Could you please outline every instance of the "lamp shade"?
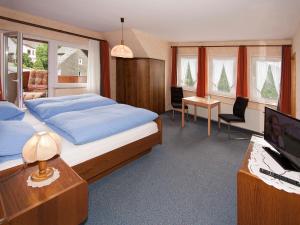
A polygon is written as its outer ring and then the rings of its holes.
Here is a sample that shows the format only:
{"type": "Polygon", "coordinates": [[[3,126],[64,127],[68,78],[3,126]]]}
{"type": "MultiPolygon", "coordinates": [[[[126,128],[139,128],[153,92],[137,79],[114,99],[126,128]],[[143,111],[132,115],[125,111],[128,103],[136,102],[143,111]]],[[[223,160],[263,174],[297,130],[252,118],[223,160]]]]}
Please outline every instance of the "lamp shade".
{"type": "Polygon", "coordinates": [[[61,153],[61,138],[56,134],[52,132],[38,132],[27,141],[23,148],[23,157],[26,163],[32,163],[38,161],[43,161],[48,160],[55,156],[56,155],[61,153]]]}
{"type": "Polygon", "coordinates": [[[133,58],[133,53],[131,49],[125,45],[121,44],[122,45],[118,45],[114,46],[112,50],[111,51],[111,56],[115,57],[128,58],[133,58]]]}

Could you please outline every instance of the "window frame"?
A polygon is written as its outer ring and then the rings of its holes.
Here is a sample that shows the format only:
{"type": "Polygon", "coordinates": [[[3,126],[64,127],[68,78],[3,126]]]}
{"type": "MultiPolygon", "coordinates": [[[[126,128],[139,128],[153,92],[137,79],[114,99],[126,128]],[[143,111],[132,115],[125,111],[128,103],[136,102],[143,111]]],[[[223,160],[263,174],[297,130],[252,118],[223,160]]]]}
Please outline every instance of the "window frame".
{"type": "Polygon", "coordinates": [[[192,54],[193,53],[189,54],[178,54],[177,57],[177,85],[182,87],[184,89],[182,90],[188,91],[195,92],[197,88],[198,76],[197,78],[198,72],[198,55],[196,54],[192,54]],[[195,87],[190,87],[186,86],[181,82],[182,78],[181,69],[181,58],[191,58],[196,60],[196,69],[195,67],[196,73],[196,83],[195,87]]]}
{"type": "Polygon", "coordinates": [[[88,52],[88,46],[81,45],[79,44],[75,44],[58,41],[54,42],[56,43],[52,43],[55,45],[55,63],[56,67],[55,74],[55,83],[54,88],[87,88],[88,86],[88,72],[87,75],[87,82],[85,83],[59,83],[58,80],[58,59],[57,55],[58,47],[60,46],[72,48],[87,50],[88,52]]]}
{"type": "Polygon", "coordinates": [[[237,75],[237,57],[232,55],[224,56],[226,55],[212,55],[209,57],[208,64],[209,64],[208,67],[208,92],[210,95],[221,96],[221,97],[234,98],[236,97],[236,93],[237,75]],[[213,81],[212,83],[213,77],[213,70],[214,72],[213,64],[213,60],[233,60],[234,63],[233,68],[233,74],[234,78],[233,83],[233,92],[228,93],[213,90],[213,81]]]}
{"type": "MultiPolygon", "coordinates": [[[[254,54],[249,57],[249,65],[250,65],[248,77],[249,98],[249,99],[251,102],[255,102],[261,104],[273,106],[277,106],[280,95],[280,89],[278,91],[278,99],[276,100],[270,100],[260,97],[262,98],[256,98],[253,93],[254,87],[256,90],[256,81],[257,77],[256,70],[256,65],[255,65],[258,60],[266,61],[281,62],[282,61],[281,56],[273,56],[275,55],[270,56],[264,55],[260,55],[254,54]]],[[[280,81],[278,82],[281,82],[281,73],[280,76],[280,81]]],[[[280,84],[279,87],[280,88],[280,84]]]]}

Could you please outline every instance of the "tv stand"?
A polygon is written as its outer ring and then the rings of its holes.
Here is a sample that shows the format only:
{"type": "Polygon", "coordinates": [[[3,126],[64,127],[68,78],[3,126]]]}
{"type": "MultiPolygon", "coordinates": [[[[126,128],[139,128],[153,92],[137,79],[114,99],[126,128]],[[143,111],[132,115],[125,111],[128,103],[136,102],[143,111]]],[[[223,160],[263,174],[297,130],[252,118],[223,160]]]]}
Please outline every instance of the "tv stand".
{"type": "Polygon", "coordinates": [[[253,149],[253,143],[250,143],[241,166],[237,175],[237,225],[291,225],[300,224],[300,195],[283,191],[267,184],[249,171],[248,165],[253,149]]]}
{"type": "Polygon", "coordinates": [[[274,151],[272,149],[268,147],[263,147],[264,150],[279,164],[283,169],[292,171],[296,171],[296,170],[287,159],[282,156],[281,154],[274,151]]]}

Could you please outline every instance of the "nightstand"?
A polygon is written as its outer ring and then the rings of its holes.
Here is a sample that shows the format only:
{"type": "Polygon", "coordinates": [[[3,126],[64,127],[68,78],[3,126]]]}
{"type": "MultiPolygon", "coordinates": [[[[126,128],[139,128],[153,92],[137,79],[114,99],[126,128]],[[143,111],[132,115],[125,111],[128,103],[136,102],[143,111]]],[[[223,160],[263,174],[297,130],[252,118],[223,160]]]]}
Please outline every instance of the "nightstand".
{"type": "Polygon", "coordinates": [[[0,207],[0,224],[19,225],[77,225],[81,223],[87,218],[88,210],[88,184],[74,172],[64,161],[58,157],[48,161],[48,165],[57,168],[60,172],[60,177],[55,181],[49,185],[41,188],[33,188],[27,186],[27,180],[32,171],[37,170],[37,165],[28,167],[24,170],[9,178],[0,182],[0,198],[2,207],[0,207]]]}

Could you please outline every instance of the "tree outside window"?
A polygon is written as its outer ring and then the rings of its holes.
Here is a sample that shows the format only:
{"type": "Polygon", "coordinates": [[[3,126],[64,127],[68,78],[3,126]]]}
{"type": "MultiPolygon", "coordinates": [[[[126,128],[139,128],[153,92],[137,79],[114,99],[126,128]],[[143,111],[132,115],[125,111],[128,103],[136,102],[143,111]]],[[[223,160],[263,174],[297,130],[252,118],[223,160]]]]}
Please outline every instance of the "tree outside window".
{"type": "Polygon", "coordinates": [[[193,91],[195,90],[197,81],[197,56],[191,55],[192,56],[181,55],[183,56],[179,56],[178,69],[178,85],[183,87],[183,89],[193,91]]]}
{"type": "Polygon", "coordinates": [[[258,102],[265,104],[277,105],[280,91],[281,71],[281,58],[276,58],[252,57],[251,60],[251,66],[252,64],[250,78],[251,82],[250,91],[250,100],[258,102]]]}
{"type": "Polygon", "coordinates": [[[193,87],[195,84],[195,80],[193,80],[190,66],[190,65],[189,61],[188,64],[185,76],[185,82],[184,80],[185,85],[189,87],[193,87]]]}
{"type": "Polygon", "coordinates": [[[222,70],[219,81],[218,82],[218,86],[217,84],[218,90],[218,91],[230,93],[231,87],[230,89],[229,83],[227,77],[227,75],[223,64],[222,70]]]}
{"type": "Polygon", "coordinates": [[[263,98],[276,100],[277,98],[278,100],[278,93],[275,86],[275,83],[273,75],[270,64],[268,67],[267,76],[262,89],[261,91],[261,95],[263,98]]]}
{"type": "Polygon", "coordinates": [[[210,59],[209,76],[209,91],[211,94],[231,97],[235,96],[236,73],[236,59],[233,57],[214,57],[210,59]]]}

